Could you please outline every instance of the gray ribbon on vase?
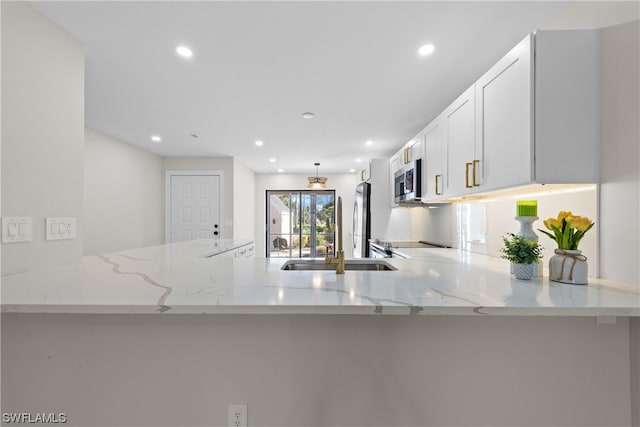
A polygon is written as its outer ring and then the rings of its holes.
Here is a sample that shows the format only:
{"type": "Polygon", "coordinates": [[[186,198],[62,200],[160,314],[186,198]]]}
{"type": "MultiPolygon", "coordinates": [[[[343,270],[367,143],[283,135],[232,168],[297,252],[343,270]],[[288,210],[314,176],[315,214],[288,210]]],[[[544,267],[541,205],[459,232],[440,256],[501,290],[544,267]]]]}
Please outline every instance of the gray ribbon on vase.
{"type": "Polygon", "coordinates": [[[564,272],[565,263],[569,257],[573,260],[569,272],[568,280],[573,280],[573,272],[577,261],[587,261],[587,257],[581,254],[571,253],[561,249],[555,249],[554,252],[555,254],[564,256],[562,262],[561,269],[559,277],[554,280],[561,280],[563,276],[564,272]]]}

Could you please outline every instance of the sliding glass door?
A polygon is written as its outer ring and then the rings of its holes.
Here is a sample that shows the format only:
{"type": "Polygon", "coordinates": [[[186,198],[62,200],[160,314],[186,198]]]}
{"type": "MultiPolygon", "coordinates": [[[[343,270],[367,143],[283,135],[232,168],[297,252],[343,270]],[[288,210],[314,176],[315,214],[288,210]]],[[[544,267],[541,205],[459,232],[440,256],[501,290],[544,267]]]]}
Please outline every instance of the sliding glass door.
{"type": "Polygon", "coordinates": [[[266,257],[296,258],[305,257],[324,257],[328,250],[330,254],[334,255],[335,219],[334,204],[336,191],[332,190],[315,191],[305,190],[303,191],[267,191],[266,246],[266,257]]]}

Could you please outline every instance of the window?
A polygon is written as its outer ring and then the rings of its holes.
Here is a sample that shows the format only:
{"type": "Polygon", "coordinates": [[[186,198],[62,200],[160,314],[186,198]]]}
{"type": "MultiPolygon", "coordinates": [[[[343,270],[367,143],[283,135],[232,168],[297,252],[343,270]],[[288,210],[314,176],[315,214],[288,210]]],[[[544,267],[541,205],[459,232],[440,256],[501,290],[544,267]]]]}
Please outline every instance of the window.
{"type": "Polygon", "coordinates": [[[335,196],[335,190],[309,191],[268,191],[267,193],[266,244],[266,257],[298,258],[303,257],[325,257],[328,248],[330,256],[334,254],[335,222],[334,206],[335,196]]]}

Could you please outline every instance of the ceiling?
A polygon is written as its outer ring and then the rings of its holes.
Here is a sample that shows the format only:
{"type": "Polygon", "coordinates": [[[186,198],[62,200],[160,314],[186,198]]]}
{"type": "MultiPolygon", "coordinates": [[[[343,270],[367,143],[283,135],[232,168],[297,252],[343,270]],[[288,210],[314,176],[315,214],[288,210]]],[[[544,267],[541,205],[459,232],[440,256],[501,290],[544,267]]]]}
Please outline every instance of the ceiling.
{"type": "Polygon", "coordinates": [[[86,54],[86,125],[161,156],[233,156],[255,172],[315,172],[314,162],[321,162],[320,173],[339,173],[363,167],[355,159],[388,157],[418,132],[526,34],[543,26],[567,8],[568,1],[428,2],[319,2],[109,1],[32,2],[33,6],[83,43],[86,54]],[[180,44],[189,46],[195,54],[189,60],[178,56],[174,49],[180,44]],[[436,46],[430,56],[418,56],[417,49],[427,42],[436,46]],[[302,119],[303,112],[314,112],[315,119],[302,119]],[[160,135],[161,143],[151,142],[151,135],[160,135]],[[261,147],[254,145],[256,140],[264,141],[261,147]]]}

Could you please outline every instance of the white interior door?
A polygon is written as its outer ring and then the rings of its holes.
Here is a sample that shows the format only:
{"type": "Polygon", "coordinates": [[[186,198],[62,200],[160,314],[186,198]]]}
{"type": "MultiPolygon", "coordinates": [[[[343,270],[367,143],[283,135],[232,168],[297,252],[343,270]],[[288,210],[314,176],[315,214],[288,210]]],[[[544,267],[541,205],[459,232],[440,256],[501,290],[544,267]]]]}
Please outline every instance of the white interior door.
{"type": "Polygon", "coordinates": [[[170,196],[169,243],[195,239],[218,238],[222,237],[222,227],[220,221],[221,214],[220,185],[220,176],[212,175],[170,175],[170,196]]]}

